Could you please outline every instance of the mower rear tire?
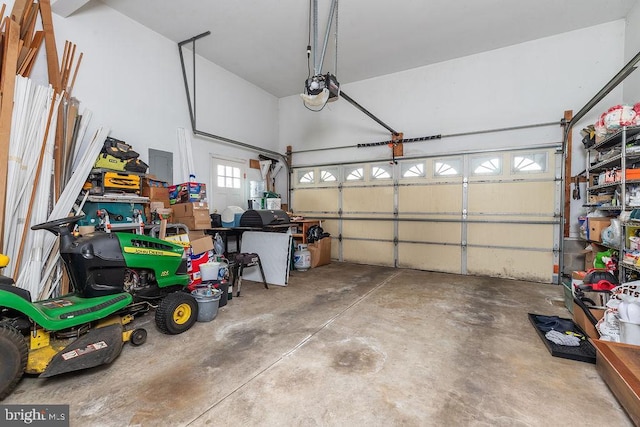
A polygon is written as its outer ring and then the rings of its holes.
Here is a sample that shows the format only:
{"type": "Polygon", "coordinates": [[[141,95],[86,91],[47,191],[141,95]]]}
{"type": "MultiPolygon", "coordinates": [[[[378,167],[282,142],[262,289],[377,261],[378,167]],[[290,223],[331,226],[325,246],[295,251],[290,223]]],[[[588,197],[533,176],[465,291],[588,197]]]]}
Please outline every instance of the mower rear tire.
{"type": "Polygon", "coordinates": [[[172,335],[179,334],[191,328],[197,319],[198,313],[198,303],[192,295],[184,292],[174,292],[163,298],[156,311],[155,320],[157,325],[161,332],[172,335]]]}
{"type": "Polygon", "coordinates": [[[28,357],[28,349],[23,335],[13,327],[5,325],[0,325],[0,359],[2,362],[0,365],[0,401],[10,394],[16,386],[25,371],[28,357]]]}

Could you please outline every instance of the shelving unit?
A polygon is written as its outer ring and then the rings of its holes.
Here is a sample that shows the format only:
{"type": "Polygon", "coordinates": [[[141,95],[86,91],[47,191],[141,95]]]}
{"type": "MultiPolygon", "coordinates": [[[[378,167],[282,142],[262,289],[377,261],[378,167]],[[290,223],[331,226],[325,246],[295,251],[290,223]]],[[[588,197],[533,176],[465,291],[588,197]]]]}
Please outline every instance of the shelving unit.
{"type": "MultiPolygon", "coordinates": [[[[590,209],[597,209],[609,213],[612,218],[618,216],[622,219],[630,218],[630,211],[640,208],[640,202],[631,206],[627,199],[627,194],[631,186],[638,186],[640,192],[640,178],[628,179],[628,167],[640,162],[640,127],[624,127],[618,132],[595,144],[587,150],[587,194],[588,202],[584,206],[590,209]],[[592,153],[603,153],[619,148],[619,153],[613,153],[607,158],[592,164],[592,153]],[[601,182],[604,176],[606,182],[601,182]]],[[[592,239],[590,241],[618,251],[618,269],[621,282],[626,281],[627,276],[640,274],[640,267],[624,261],[624,256],[628,247],[628,238],[627,231],[628,227],[636,227],[640,230],[640,222],[621,220],[618,243],[608,244],[592,239]]]]}
{"type": "Polygon", "coordinates": [[[321,226],[320,220],[298,220],[296,221],[291,221],[291,226],[296,228],[295,232],[292,235],[297,245],[299,243],[307,244],[307,233],[310,227],[316,225],[321,226]]]}

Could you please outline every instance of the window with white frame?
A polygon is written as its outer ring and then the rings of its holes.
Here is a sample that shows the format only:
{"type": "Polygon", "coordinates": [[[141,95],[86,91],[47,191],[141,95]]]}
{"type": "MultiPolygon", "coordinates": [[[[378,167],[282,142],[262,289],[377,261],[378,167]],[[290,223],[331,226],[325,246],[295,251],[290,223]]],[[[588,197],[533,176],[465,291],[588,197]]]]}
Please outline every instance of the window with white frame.
{"type": "Polygon", "coordinates": [[[546,172],[547,168],[547,152],[536,152],[534,153],[523,153],[513,154],[512,157],[511,167],[513,173],[525,173],[546,172]]]}
{"type": "Polygon", "coordinates": [[[338,178],[338,169],[336,168],[328,168],[326,169],[321,169],[320,172],[320,182],[324,183],[337,182],[338,178]]]}
{"type": "Polygon", "coordinates": [[[241,188],[241,168],[227,165],[218,164],[217,169],[217,186],[220,188],[230,188],[237,189],[241,188]]]}
{"type": "Polygon", "coordinates": [[[379,164],[377,165],[372,165],[371,170],[371,178],[375,180],[387,179],[391,179],[393,175],[393,171],[391,166],[387,164],[379,164]]]}
{"type": "Polygon", "coordinates": [[[434,177],[447,176],[457,176],[461,175],[462,171],[462,160],[459,158],[452,158],[450,159],[437,159],[433,161],[433,173],[434,177]]]}
{"type": "Polygon", "coordinates": [[[502,161],[501,157],[493,155],[495,156],[487,156],[472,158],[471,161],[471,171],[473,175],[498,175],[502,173],[502,161]]]}
{"type": "Polygon", "coordinates": [[[364,179],[364,169],[362,166],[354,167],[345,170],[345,176],[347,181],[363,181],[364,179]]]}
{"type": "Polygon", "coordinates": [[[416,178],[425,177],[426,173],[425,172],[425,165],[423,161],[419,162],[400,162],[401,168],[401,178],[405,179],[410,178],[416,178]]]}
{"type": "Polygon", "coordinates": [[[299,171],[298,172],[298,183],[303,184],[312,184],[315,182],[314,175],[314,171],[312,170],[301,170],[299,171]]]}

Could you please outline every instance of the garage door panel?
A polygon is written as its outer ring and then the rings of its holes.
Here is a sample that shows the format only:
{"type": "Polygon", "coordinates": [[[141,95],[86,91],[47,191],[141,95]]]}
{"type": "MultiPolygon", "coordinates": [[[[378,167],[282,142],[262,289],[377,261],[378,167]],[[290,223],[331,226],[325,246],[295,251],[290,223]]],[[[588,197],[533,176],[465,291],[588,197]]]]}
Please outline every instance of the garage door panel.
{"type": "Polygon", "coordinates": [[[383,213],[393,213],[393,187],[349,187],[343,189],[343,210],[346,212],[360,212],[383,213]]]}
{"type": "Polygon", "coordinates": [[[392,221],[364,221],[350,220],[343,223],[343,237],[348,238],[384,239],[392,241],[394,237],[394,229],[392,221]]]}
{"type": "Polygon", "coordinates": [[[534,281],[539,282],[551,282],[553,275],[553,255],[552,251],[546,252],[511,250],[492,248],[477,248],[469,247],[467,250],[467,269],[469,274],[509,278],[534,281]]]}
{"type": "MultiPolygon", "coordinates": [[[[557,219],[561,195],[556,164],[561,158],[553,144],[544,149],[520,149],[454,154],[446,156],[404,159],[391,166],[377,162],[362,164],[332,166],[341,187],[326,189],[326,183],[303,183],[294,193],[295,209],[307,216],[323,220],[323,229],[333,236],[332,257],[345,261],[465,274],[503,277],[549,283],[554,281],[554,264],[558,264],[557,241],[562,232],[557,219]],[[356,167],[362,169],[358,180],[345,180],[356,167]],[[371,174],[373,167],[381,167],[389,176],[371,174]],[[317,190],[307,189],[317,185],[317,190]]],[[[315,171],[318,175],[323,168],[318,167],[315,171]]]]}
{"type": "Polygon", "coordinates": [[[408,221],[406,222],[400,222],[398,226],[398,235],[400,241],[416,241],[431,242],[454,243],[460,243],[461,239],[461,223],[431,222],[422,222],[408,221]]]}
{"type": "Polygon", "coordinates": [[[553,234],[550,229],[551,225],[541,224],[512,224],[470,223],[467,228],[467,240],[469,244],[520,247],[547,249],[553,248],[553,234]]]}
{"type": "Polygon", "coordinates": [[[436,244],[423,244],[401,243],[398,245],[399,267],[406,268],[411,268],[423,270],[437,271],[460,274],[461,272],[461,247],[458,245],[449,245],[445,246],[436,244]]]}
{"type": "Polygon", "coordinates": [[[308,189],[296,189],[293,199],[293,204],[292,208],[294,212],[324,212],[328,211],[333,212],[338,212],[339,192],[338,188],[324,189],[308,189]]]}
{"type": "Polygon", "coordinates": [[[399,209],[406,212],[437,213],[443,213],[460,212],[462,209],[462,191],[460,185],[427,185],[425,186],[417,186],[399,187],[398,191],[399,197],[399,209]]]}
{"type": "Polygon", "coordinates": [[[365,241],[343,240],[343,255],[346,260],[352,262],[375,265],[388,266],[394,267],[394,246],[392,242],[365,241]]]}
{"type": "Polygon", "coordinates": [[[322,220],[321,222],[321,226],[324,232],[329,233],[332,237],[336,238],[339,234],[339,224],[338,220],[322,220]]]}
{"type": "Polygon", "coordinates": [[[468,204],[470,213],[478,212],[489,213],[512,213],[517,214],[526,213],[553,214],[554,208],[555,182],[492,182],[490,183],[470,183],[468,193],[468,204]]]}

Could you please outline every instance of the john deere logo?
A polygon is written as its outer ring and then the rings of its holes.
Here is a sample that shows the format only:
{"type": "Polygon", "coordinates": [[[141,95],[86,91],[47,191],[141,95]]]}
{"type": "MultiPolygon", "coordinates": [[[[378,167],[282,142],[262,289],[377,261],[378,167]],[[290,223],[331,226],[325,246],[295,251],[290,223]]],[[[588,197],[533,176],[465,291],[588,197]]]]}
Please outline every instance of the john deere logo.
{"type": "Polygon", "coordinates": [[[154,249],[147,248],[133,247],[125,247],[124,252],[129,254],[144,255],[168,256],[177,257],[181,257],[181,254],[179,254],[172,252],[154,249]]]}

